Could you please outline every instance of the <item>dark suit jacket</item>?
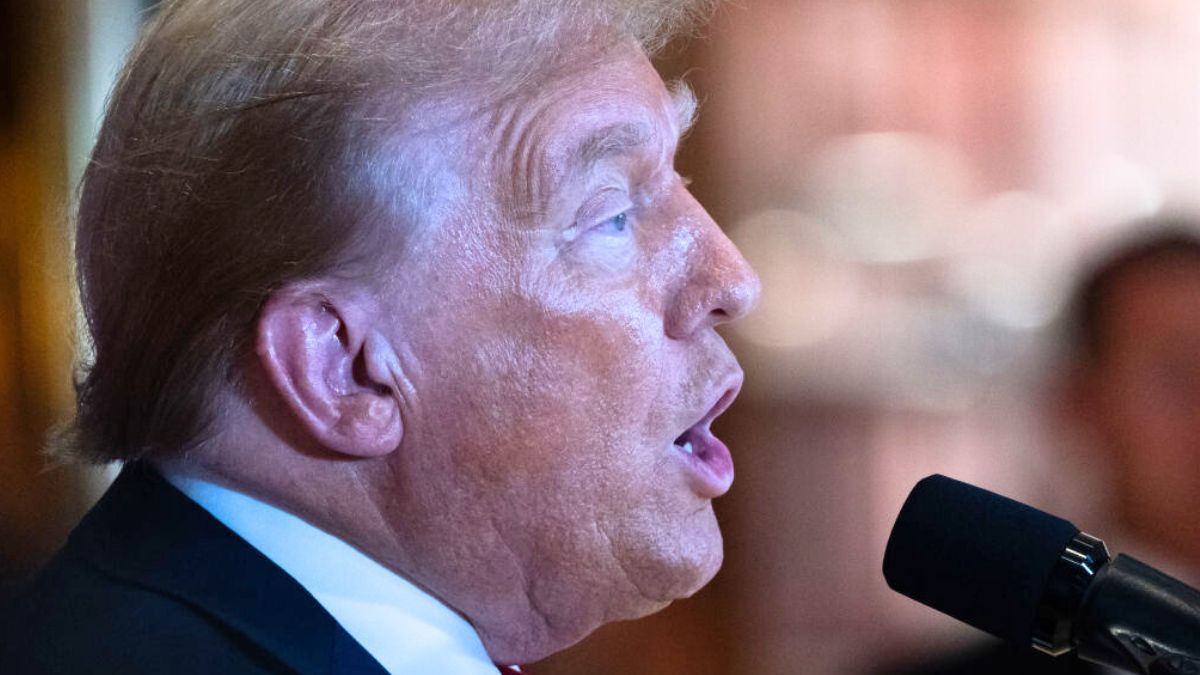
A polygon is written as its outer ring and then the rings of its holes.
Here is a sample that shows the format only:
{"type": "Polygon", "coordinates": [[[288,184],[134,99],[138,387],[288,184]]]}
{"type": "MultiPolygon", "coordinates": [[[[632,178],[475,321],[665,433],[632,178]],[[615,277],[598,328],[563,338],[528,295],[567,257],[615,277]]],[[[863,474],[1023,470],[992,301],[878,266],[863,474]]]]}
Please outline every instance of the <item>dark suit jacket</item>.
{"type": "Polygon", "coordinates": [[[0,672],[18,675],[29,673],[109,674],[274,673],[380,675],[386,672],[296,581],[171,485],[146,463],[128,465],[107,493],[75,529],[68,542],[0,618],[0,672]]]}

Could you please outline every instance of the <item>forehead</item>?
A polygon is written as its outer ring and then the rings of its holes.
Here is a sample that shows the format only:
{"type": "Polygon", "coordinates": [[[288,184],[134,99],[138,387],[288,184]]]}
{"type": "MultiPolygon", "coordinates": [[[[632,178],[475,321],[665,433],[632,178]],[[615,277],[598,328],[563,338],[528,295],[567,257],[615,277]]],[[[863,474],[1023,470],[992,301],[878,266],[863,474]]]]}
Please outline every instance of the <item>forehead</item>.
{"type": "Polygon", "coordinates": [[[568,67],[531,96],[530,105],[541,113],[535,127],[547,134],[547,149],[555,155],[577,155],[582,159],[592,159],[611,147],[646,143],[656,136],[664,136],[673,142],[690,125],[691,111],[688,98],[670,91],[650,63],[640,52],[628,50],[568,67]]]}
{"type": "Polygon", "coordinates": [[[631,47],[577,60],[561,67],[522,94],[499,105],[486,120],[486,145],[503,183],[511,180],[512,197],[523,198],[534,208],[555,192],[564,182],[608,158],[633,157],[652,164],[669,166],[679,139],[690,125],[694,100],[685,89],[669,90],[641,51],[631,47]]]}

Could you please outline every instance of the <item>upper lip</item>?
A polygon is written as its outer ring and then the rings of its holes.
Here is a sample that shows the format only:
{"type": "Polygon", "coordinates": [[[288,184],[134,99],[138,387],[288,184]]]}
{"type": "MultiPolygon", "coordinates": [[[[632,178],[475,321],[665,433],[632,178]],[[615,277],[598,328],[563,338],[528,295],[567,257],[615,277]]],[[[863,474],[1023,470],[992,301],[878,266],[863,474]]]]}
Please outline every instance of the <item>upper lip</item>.
{"type": "Polygon", "coordinates": [[[736,398],[742,386],[744,378],[743,372],[739,368],[735,368],[732,373],[721,380],[719,386],[714,388],[714,394],[706,400],[712,401],[707,412],[696,422],[687,428],[688,430],[700,428],[706,429],[713,421],[727,410],[736,398]]]}

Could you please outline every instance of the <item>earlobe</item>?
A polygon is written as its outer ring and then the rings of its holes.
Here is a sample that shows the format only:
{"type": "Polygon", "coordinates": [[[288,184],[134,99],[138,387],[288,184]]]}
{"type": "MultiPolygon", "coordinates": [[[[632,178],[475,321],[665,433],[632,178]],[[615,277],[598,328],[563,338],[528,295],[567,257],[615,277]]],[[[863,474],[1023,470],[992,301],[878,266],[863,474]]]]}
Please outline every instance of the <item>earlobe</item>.
{"type": "Polygon", "coordinates": [[[353,299],[335,301],[324,295],[300,289],[277,292],[265,304],[258,317],[256,343],[258,359],[274,390],[305,431],[319,446],[339,454],[365,458],[386,455],[398,447],[403,434],[400,406],[386,366],[387,345],[380,335],[369,326],[369,312],[353,299]]]}

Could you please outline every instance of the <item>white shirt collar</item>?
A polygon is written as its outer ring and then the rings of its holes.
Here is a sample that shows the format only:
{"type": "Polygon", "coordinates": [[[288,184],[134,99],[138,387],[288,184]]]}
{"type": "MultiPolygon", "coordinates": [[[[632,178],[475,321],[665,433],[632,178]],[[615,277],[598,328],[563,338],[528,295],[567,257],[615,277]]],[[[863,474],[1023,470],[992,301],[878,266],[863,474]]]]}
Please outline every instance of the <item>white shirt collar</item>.
{"type": "Polygon", "coordinates": [[[168,481],[299,582],[359,644],[393,675],[416,673],[447,675],[496,675],[497,671],[472,625],[440,601],[341,540],[287,512],[242,493],[164,466],[160,469],[168,481]]]}

